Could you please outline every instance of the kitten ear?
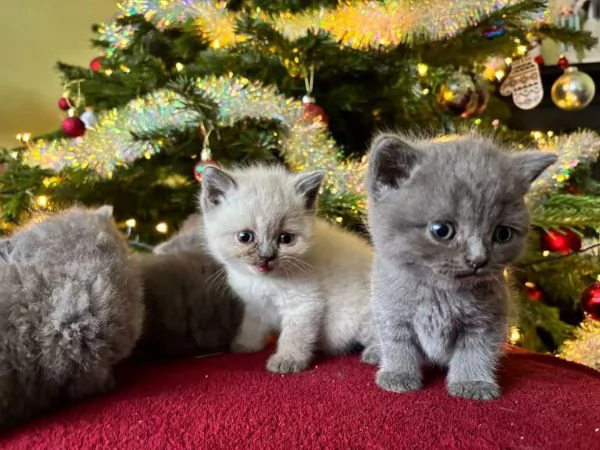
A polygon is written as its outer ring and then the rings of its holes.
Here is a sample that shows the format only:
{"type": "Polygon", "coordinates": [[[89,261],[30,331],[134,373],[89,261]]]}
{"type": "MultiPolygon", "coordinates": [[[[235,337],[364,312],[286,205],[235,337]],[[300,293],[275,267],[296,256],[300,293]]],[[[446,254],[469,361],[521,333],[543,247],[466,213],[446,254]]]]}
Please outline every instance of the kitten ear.
{"type": "Polygon", "coordinates": [[[370,147],[367,177],[368,190],[371,195],[377,195],[383,186],[398,188],[402,180],[409,178],[413,168],[423,159],[423,152],[404,141],[396,135],[387,133],[383,133],[375,137],[370,147]]]}
{"type": "Polygon", "coordinates": [[[316,171],[312,172],[299,174],[295,182],[295,189],[300,195],[304,196],[306,209],[314,209],[319,190],[324,177],[324,172],[320,171],[316,171]]]}
{"type": "Polygon", "coordinates": [[[95,210],[95,213],[101,216],[108,218],[112,218],[113,216],[113,206],[111,205],[103,205],[95,210]]]}
{"type": "Polygon", "coordinates": [[[533,150],[530,151],[523,151],[513,154],[511,157],[518,174],[527,185],[527,187],[541,175],[545,169],[556,162],[558,158],[556,154],[548,152],[533,150]]]}
{"type": "Polygon", "coordinates": [[[205,168],[202,178],[202,187],[200,199],[202,209],[207,210],[220,204],[225,197],[227,192],[232,189],[237,188],[237,184],[233,178],[223,171],[214,167],[210,166],[205,168]]]}

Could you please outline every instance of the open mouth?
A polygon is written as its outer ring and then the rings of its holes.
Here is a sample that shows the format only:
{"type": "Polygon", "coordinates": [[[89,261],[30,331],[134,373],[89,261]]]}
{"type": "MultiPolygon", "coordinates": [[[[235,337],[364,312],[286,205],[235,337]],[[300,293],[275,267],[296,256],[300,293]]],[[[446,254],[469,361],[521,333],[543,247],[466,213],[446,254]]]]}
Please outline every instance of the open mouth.
{"type": "Polygon", "coordinates": [[[265,264],[257,265],[255,266],[256,270],[262,273],[266,273],[271,271],[273,270],[273,266],[272,265],[268,263],[263,263],[265,264]]]}

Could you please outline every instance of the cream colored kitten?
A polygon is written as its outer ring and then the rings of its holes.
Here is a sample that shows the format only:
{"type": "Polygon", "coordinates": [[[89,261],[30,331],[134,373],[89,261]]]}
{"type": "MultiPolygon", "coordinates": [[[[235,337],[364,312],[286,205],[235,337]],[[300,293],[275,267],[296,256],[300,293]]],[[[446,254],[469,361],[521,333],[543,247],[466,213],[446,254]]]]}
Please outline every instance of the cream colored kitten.
{"type": "Polygon", "coordinates": [[[374,364],[378,356],[372,333],[369,297],[372,249],[363,239],[316,218],[314,214],[318,193],[323,177],[321,172],[293,174],[278,166],[256,166],[229,172],[209,167],[204,174],[200,202],[203,214],[206,243],[212,254],[226,266],[229,284],[244,302],[245,310],[242,326],[232,345],[233,351],[254,352],[263,349],[271,332],[280,332],[276,353],[269,358],[267,370],[284,373],[301,371],[308,366],[317,347],[329,353],[347,352],[356,344],[364,345],[363,360],[374,364]]]}

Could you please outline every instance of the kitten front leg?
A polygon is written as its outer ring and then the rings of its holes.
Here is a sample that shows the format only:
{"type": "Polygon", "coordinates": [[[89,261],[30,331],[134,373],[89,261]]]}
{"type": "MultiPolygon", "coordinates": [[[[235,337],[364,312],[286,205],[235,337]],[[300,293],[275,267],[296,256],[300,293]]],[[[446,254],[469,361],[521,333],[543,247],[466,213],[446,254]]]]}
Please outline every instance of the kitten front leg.
{"type": "Polygon", "coordinates": [[[450,395],[467,399],[480,400],[491,400],[499,397],[501,392],[496,379],[496,366],[501,353],[501,346],[504,335],[496,330],[468,330],[458,337],[455,350],[450,361],[447,383],[450,395]]]}
{"type": "Polygon", "coordinates": [[[422,355],[413,338],[410,322],[397,322],[391,323],[382,319],[379,324],[380,349],[381,355],[380,367],[376,376],[376,383],[385,390],[399,393],[418,390],[422,387],[422,377],[420,366],[422,355]]]}
{"type": "Polygon", "coordinates": [[[233,340],[230,346],[231,351],[239,353],[244,353],[257,352],[263,350],[266,345],[268,337],[269,329],[268,325],[261,319],[260,312],[247,303],[245,306],[241,325],[236,336],[233,340]]]}
{"type": "Polygon", "coordinates": [[[318,338],[323,313],[321,305],[313,303],[304,303],[291,309],[283,311],[282,330],[278,340],[276,353],[271,356],[268,361],[266,367],[268,371],[279,373],[292,373],[299,372],[307,368],[312,358],[314,349],[318,338]]]}

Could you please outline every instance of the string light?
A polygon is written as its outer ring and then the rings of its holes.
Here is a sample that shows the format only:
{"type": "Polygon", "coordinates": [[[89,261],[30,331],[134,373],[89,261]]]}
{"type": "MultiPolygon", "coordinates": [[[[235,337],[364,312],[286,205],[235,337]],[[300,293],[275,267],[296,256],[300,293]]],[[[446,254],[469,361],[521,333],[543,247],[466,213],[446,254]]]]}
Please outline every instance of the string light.
{"type": "Polygon", "coordinates": [[[424,77],[427,75],[428,71],[428,67],[427,65],[423,63],[419,63],[418,65],[417,63],[417,71],[419,75],[419,76],[424,77]]]}
{"type": "Polygon", "coordinates": [[[156,231],[162,234],[166,234],[168,231],[168,225],[164,222],[162,222],[156,225],[156,231]]]}
{"type": "Polygon", "coordinates": [[[27,144],[30,141],[31,137],[31,133],[27,132],[23,133],[19,133],[16,135],[16,139],[19,143],[23,144],[27,144]]]}
{"type": "Polygon", "coordinates": [[[509,341],[512,345],[516,344],[521,340],[522,336],[520,329],[516,326],[512,326],[510,329],[509,336],[509,341]]]}
{"type": "Polygon", "coordinates": [[[176,70],[180,72],[184,69],[184,65],[182,63],[178,62],[175,65],[176,70]]]}
{"type": "Polygon", "coordinates": [[[136,220],[132,218],[130,219],[128,219],[125,223],[128,228],[135,228],[137,224],[136,220]]]}
{"type": "Polygon", "coordinates": [[[42,208],[47,208],[48,204],[48,197],[45,195],[39,195],[41,196],[37,196],[35,200],[37,205],[42,208]]]}

